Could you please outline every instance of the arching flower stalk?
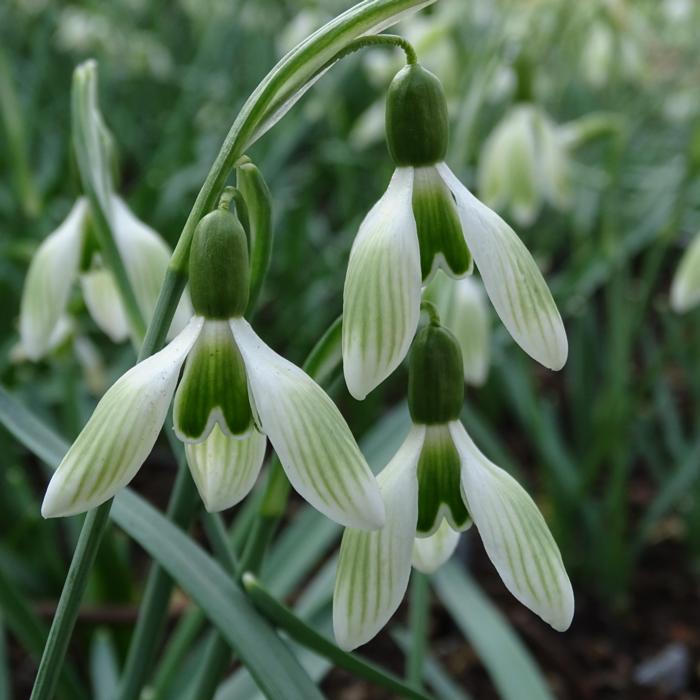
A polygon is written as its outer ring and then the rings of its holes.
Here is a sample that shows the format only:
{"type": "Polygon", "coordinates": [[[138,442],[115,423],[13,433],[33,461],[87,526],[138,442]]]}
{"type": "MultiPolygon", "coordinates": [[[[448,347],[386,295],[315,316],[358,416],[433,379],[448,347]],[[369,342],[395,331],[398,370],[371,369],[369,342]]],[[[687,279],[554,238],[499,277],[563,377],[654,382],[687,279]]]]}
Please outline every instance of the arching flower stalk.
{"type": "MultiPolygon", "coordinates": [[[[84,300],[90,314],[99,328],[115,342],[122,342],[130,336],[127,318],[111,272],[103,265],[91,227],[88,200],[80,196],[63,223],[42,242],[31,261],[22,296],[19,326],[22,345],[29,359],[38,361],[50,350],[56,329],[67,308],[71,292],[76,281],[80,280],[84,300]]],[[[172,252],[159,235],[135,216],[120,197],[111,195],[111,220],[114,237],[141,312],[146,320],[151,318],[172,252]]],[[[169,338],[182,330],[191,315],[189,299],[186,294],[181,300],[170,328],[169,338]]]]}
{"type": "Polygon", "coordinates": [[[352,395],[361,400],[395,370],[407,353],[418,324],[422,288],[439,268],[458,279],[472,272],[472,255],[490,300],[510,334],[525,351],[548,368],[560,369],[566,361],[568,346],[563,323],[550,292],[532,256],[509,225],[472,195],[445,164],[448,139],[448,118],[444,94],[439,80],[418,64],[409,64],[396,75],[389,89],[386,111],[387,139],[390,153],[397,167],[388,189],[363,221],[351,251],[344,291],[343,353],[345,380],[352,395]]]}
{"type": "Polygon", "coordinates": [[[482,455],[459,420],[464,396],[461,353],[455,337],[434,318],[416,335],[409,362],[409,406],[413,423],[406,440],[378,477],[386,509],[386,525],[380,530],[369,533],[347,528],[343,536],[335,586],[333,616],[336,640],[342,648],[352,649],[371,640],[385,625],[401,603],[407,587],[412,565],[421,571],[432,573],[453,554],[461,533],[475,524],[487,553],[507,588],[515,597],[558,631],[568,629],[575,609],[572,589],[558,548],[536,504],[514,478],[482,455]]]}
{"type": "Polygon", "coordinates": [[[111,387],[64,458],[49,484],[42,508],[44,517],[68,515],[85,511],[111,498],[132,479],[153,448],[174,396],[174,426],[176,435],[185,443],[188,462],[203,501],[209,510],[220,510],[239,502],[250,491],[260,471],[268,436],[293,487],[318,510],[345,526],[372,529],[384,524],[384,508],[377,484],[347,425],[333,402],[306,373],[274,352],[258,336],[243,316],[249,298],[249,260],[245,233],[236,215],[223,207],[205,216],[196,228],[190,255],[190,289],[195,314],[182,332],[161,351],[133,367],[111,387]],[[178,377],[184,363],[184,372],[178,386],[178,377]]]}

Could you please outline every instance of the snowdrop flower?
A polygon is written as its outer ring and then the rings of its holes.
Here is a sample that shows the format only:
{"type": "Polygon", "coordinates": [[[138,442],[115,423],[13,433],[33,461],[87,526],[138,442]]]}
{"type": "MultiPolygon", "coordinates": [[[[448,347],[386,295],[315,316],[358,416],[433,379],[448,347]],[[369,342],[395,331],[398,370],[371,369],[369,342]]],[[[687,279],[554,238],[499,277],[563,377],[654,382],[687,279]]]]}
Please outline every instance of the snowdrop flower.
{"type": "Polygon", "coordinates": [[[348,427],[334,403],[306,373],[274,352],[262,341],[243,317],[249,297],[249,262],[245,233],[235,214],[221,208],[203,218],[195,232],[190,255],[190,291],[195,314],[182,332],[164,349],[133,367],[108,390],[80,435],[69,450],[49,484],[41,512],[46,517],[70,515],[92,508],[112,497],[132,479],[153,448],[174,396],[174,430],[184,443],[192,473],[206,507],[214,511],[238,503],[251,489],[262,464],[268,436],[293,487],[318,510],[343,525],[370,529],[383,525],[384,509],[378,486],[348,427]],[[177,385],[182,364],[185,372],[177,385]]]}
{"type": "Polygon", "coordinates": [[[490,361],[490,323],[483,286],[471,276],[456,280],[452,279],[439,270],[433,279],[423,292],[423,299],[432,303],[436,306],[444,326],[454,334],[460,346],[463,362],[464,381],[469,385],[480,386],[485,383],[488,373],[490,361]]]}
{"type": "Polygon", "coordinates": [[[444,95],[439,79],[417,64],[409,64],[397,74],[390,87],[386,107],[387,142],[397,168],[388,189],[364,219],[351,251],[344,291],[343,356],[345,379],[351,394],[360,400],[391,374],[405,357],[418,325],[422,285],[430,280],[439,267],[455,279],[467,275],[472,270],[472,255],[492,303],[512,336],[526,352],[549,368],[560,369],[565,362],[568,350],[564,326],[550,292],[534,260],[510,226],[466,189],[444,162],[448,138],[448,119],[444,95]]]}
{"type": "Polygon", "coordinates": [[[464,394],[460,348],[450,332],[433,321],[417,333],[409,364],[409,404],[413,425],[404,443],[378,477],[386,509],[386,524],[382,529],[370,533],[346,528],[342,541],[336,579],[333,607],[334,633],[339,646],[349,650],[365,643],[377,634],[398,608],[408,584],[412,565],[428,574],[438,568],[454,552],[460,533],[475,524],[487,553],[509,591],[521,602],[560,632],[570,627],[574,609],[573,592],[557,546],[539,510],[527,493],[509,474],[488,460],[478,449],[459,420],[464,394]]]}
{"type": "MultiPolygon", "coordinates": [[[[89,206],[86,197],[81,197],[76,201],[64,222],[42,242],[31,262],[22,295],[19,326],[22,345],[28,357],[35,361],[45,356],[51,347],[53,338],[61,318],[65,314],[73,284],[79,277],[86,306],[98,326],[115,342],[122,342],[128,337],[129,331],[125,313],[112,274],[102,266],[90,228],[89,206]]],[[[121,198],[112,195],[112,226],[115,240],[141,311],[147,320],[152,315],[170,258],[170,249],[156,232],[135,217],[121,198]]],[[[183,328],[192,312],[186,296],[180,303],[170,330],[171,336],[183,328]]]]}
{"type": "Polygon", "coordinates": [[[487,205],[495,209],[508,208],[519,225],[529,225],[534,222],[545,200],[558,209],[566,209],[570,202],[570,158],[564,135],[543,110],[531,103],[520,103],[515,106],[495,128],[485,143],[480,160],[478,176],[479,192],[487,205]]]}
{"type": "Polygon", "coordinates": [[[672,282],[671,293],[671,305],[674,311],[681,313],[689,310],[700,301],[700,235],[698,233],[682,257],[678,268],[672,282]]]}

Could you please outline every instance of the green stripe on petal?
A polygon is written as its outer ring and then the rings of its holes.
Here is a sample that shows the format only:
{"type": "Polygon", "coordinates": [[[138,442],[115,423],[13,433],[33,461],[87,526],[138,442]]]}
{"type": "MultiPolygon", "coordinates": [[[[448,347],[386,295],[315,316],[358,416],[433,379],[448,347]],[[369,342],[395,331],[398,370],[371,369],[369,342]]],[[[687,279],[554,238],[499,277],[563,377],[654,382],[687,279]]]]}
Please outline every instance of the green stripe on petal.
{"type": "Polygon", "coordinates": [[[428,537],[417,537],[414,542],[412,562],[414,567],[423,573],[432,574],[446,562],[453,554],[459,542],[460,534],[452,529],[446,520],[443,520],[436,532],[428,537]]]}
{"type": "Polygon", "coordinates": [[[419,242],[422,280],[427,281],[440,266],[453,277],[461,277],[472,271],[472,259],[464,238],[461,225],[453,197],[435,167],[415,168],[412,202],[419,242]]]}
{"type": "MultiPolygon", "coordinates": [[[[115,239],[141,312],[147,321],[152,317],[170,260],[171,250],[158,233],[137,218],[119,196],[112,196],[113,227],[115,239]]],[[[186,291],[180,300],[168,333],[168,338],[174,337],[187,324],[193,313],[188,293],[186,291]]]]}
{"type": "Polygon", "coordinates": [[[568,352],[568,343],[562,319],[544,279],[529,251],[508,224],[471,194],[444,163],[436,166],[455,197],[463,228],[464,236],[471,251],[487,292],[499,316],[511,335],[523,350],[546,367],[557,370],[565,364],[568,352]]]}
{"type": "Polygon", "coordinates": [[[84,301],[91,316],[97,325],[113,342],[118,343],[125,341],[129,336],[129,325],[114,278],[109,270],[99,267],[83,274],[80,278],[84,301]]]}
{"type": "Polygon", "coordinates": [[[677,312],[686,312],[700,301],[700,233],[695,238],[684,254],[673,280],[671,290],[671,306],[677,312]]]}
{"type": "Polygon", "coordinates": [[[469,384],[480,386],[486,381],[490,362],[490,322],[485,296],[481,282],[471,277],[455,280],[449,278],[439,270],[435,277],[423,292],[423,298],[434,303],[439,312],[442,324],[454,334],[461,348],[465,381],[469,384]]]}
{"type": "Polygon", "coordinates": [[[314,507],[328,517],[343,525],[364,529],[380,528],[384,522],[384,508],[377,483],[358,447],[347,424],[332,400],[305,372],[277,354],[262,341],[244,319],[232,319],[230,325],[244,359],[250,389],[263,432],[267,434],[293,487],[314,507]]]}
{"type": "Polygon", "coordinates": [[[418,485],[418,512],[417,529],[419,536],[428,536],[434,534],[445,517],[455,530],[461,531],[469,527],[471,523],[470,517],[461,495],[461,472],[460,457],[454,444],[448,425],[428,425],[426,431],[425,438],[418,462],[417,471],[418,485]]]}
{"type": "Polygon", "coordinates": [[[421,287],[420,254],[411,202],[412,198],[413,168],[398,168],[386,192],[363,221],[351,251],[344,290],[343,325],[343,358],[345,379],[350,393],[360,401],[393,372],[405,357],[418,325],[421,287]]]}
{"type": "Polygon", "coordinates": [[[373,638],[391,618],[403,599],[409,580],[417,514],[417,490],[416,469],[425,431],[424,426],[414,426],[401,447],[378,478],[386,510],[386,524],[379,530],[367,532],[347,528],[343,536],[338,564],[333,602],[333,624],[336,641],[341,648],[351,650],[373,638]]]}
{"type": "Polygon", "coordinates": [[[194,318],[186,328],[164,349],[135,366],[125,374],[111,387],[100,401],[90,419],[68,451],[49,483],[42,507],[42,516],[49,517],[73,515],[97,506],[112,497],[131,480],[150,453],[164,422],[176,385],[180,369],[202,326],[202,319],[194,318]]]}
{"type": "Polygon", "coordinates": [[[185,450],[192,475],[206,509],[210,512],[220,511],[231,507],[243,500],[253,487],[258,476],[264,459],[266,444],[266,437],[254,430],[246,437],[242,439],[232,438],[220,430],[218,426],[214,426],[207,439],[199,443],[185,444],[185,450]]]}
{"type": "Polygon", "coordinates": [[[573,591],[558,548],[541,513],[532,499],[513,477],[487,459],[478,449],[459,422],[452,422],[450,426],[454,441],[462,460],[462,487],[466,501],[487,553],[509,591],[521,602],[557,630],[564,631],[570,626],[574,611],[573,591]]]}
{"type": "Polygon", "coordinates": [[[228,321],[205,320],[197,341],[187,359],[184,372],[175,397],[173,417],[176,435],[184,442],[199,442],[206,439],[215,424],[230,436],[245,435],[252,427],[252,417],[245,366],[228,321]]]}
{"type": "Polygon", "coordinates": [[[79,198],[62,224],[42,242],[32,259],[23,290],[20,314],[20,332],[23,348],[30,359],[37,360],[46,354],[52,334],[67,304],[71,288],[76,278],[80,261],[84,229],[87,213],[87,201],[83,198],[79,198]]]}

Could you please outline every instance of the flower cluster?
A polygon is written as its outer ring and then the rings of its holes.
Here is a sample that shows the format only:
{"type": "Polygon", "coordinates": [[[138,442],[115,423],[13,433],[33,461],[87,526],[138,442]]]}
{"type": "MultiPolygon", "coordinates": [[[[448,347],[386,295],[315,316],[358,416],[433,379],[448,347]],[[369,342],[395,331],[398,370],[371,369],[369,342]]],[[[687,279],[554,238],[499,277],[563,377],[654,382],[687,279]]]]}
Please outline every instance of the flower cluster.
{"type": "MultiPolygon", "coordinates": [[[[364,219],[352,249],[344,288],[342,352],[346,385],[361,400],[397,368],[410,350],[408,395],[412,426],[400,450],[375,480],[341,413],[322,389],[303,371],[266,346],[245,318],[260,280],[251,285],[250,237],[239,219],[249,220],[227,196],[197,224],[189,252],[190,320],[164,349],[133,367],[108,390],[50,481],[41,511],[47,517],[77,514],[110,499],[131,480],[152,450],[171,406],[175,435],[184,443],[188,464],[205,506],[211,511],[231,507],[247,495],[261,470],[268,437],[292,486],[316,509],[345,526],[334,598],[334,627],[339,644],[350,649],[369,640],[389,620],[404,594],[412,566],[432,572],[452,555],[461,533],[475,523],[488,554],[510,592],[558,630],[567,628],[573,615],[573,593],[557,547],[540,512],[521,486],[480,452],[460,422],[465,382],[483,383],[488,367],[488,318],[481,287],[467,276],[477,267],[488,298],[513,338],[525,351],[548,368],[560,369],[567,359],[567,340],[560,314],[532,256],[509,225],[467,190],[445,163],[448,141],[447,107],[440,80],[409,57],[409,64],[397,74],[390,86],[386,109],[387,142],[397,169],[386,192],[364,219]],[[429,310],[430,321],[419,328],[421,308],[429,310]]],[[[93,270],[95,257],[86,228],[87,207],[81,200],[62,227],[49,238],[30,270],[28,287],[40,287],[23,308],[23,338],[37,355],[45,347],[66,303],[73,279],[81,274],[86,302],[99,323],[100,293],[109,278],[104,270],[93,270]]],[[[115,234],[138,298],[148,316],[145,278],[132,268],[138,245],[120,233],[127,209],[114,198],[115,234]]],[[[145,229],[132,226],[144,246],[145,229]]]]}

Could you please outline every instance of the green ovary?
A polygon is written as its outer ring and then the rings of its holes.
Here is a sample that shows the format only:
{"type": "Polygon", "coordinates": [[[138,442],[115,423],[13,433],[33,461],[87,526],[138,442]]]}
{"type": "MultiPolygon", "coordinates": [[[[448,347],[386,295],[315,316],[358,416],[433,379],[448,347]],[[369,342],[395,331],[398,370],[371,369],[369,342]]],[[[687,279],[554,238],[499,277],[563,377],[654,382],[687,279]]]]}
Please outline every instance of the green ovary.
{"type": "Polygon", "coordinates": [[[180,438],[187,441],[198,441],[204,439],[217,421],[224,432],[235,436],[247,433],[252,426],[252,414],[248,392],[246,372],[242,358],[227,321],[206,321],[199,337],[187,360],[184,373],[175,397],[174,414],[175,430],[180,438]]]}
{"type": "Polygon", "coordinates": [[[470,272],[472,265],[472,258],[465,241],[455,202],[449,190],[434,167],[415,168],[412,204],[417,227],[420,251],[422,277],[424,281],[428,279],[438,266],[443,267],[449,275],[460,278],[470,272]]]}
{"type": "Polygon", "coordinates": [[[432,534],[439,526],[443,518],[446,518],[451,527],[458,531],[464,530],[471,524],[470,516],[461,496],[460,474],[461,470],[459,455],[455,447],[447,425],[427,426],[425,441],[419,458],[417,470],[418,484],[418,501],[419,509],[417,527],[418,535],[425,536],[432,534]]]}

